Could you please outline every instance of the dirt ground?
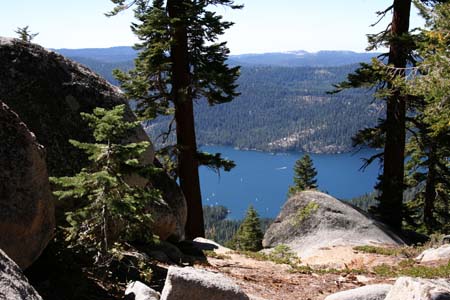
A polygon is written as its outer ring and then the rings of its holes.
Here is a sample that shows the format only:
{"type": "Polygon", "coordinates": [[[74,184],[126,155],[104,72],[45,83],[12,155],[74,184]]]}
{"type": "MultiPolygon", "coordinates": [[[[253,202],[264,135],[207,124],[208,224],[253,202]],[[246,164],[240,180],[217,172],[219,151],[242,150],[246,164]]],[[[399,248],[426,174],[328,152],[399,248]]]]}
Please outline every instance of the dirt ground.
{"type": "MultiPolygon", "coordinates": [[[[234,253],[228,253],[225,259],[208,258],[209,266],[203,265],[197,267],[224,274],[234,279],[253,300],[287,300],[291,299],[322,300],[328,295],[340,291],[354,288],[369,284],[382,283],[392,283],[395,279],[377,278],[374,274],[356,275],[347,272],[302,274],[289,272],[291,268],[287,265],[282,265],[267,261],[259,261],[234,253]]],[[[379,255],[358,253],[350,247],[335,247],[331,249],[324,249],[317,255],[309,259],[308,263],[316,265],[326,265],[337,266],[343,263],[351,269],[374,266],[383,263],[392,264],[396,263],[397,258],[379,255]]]]}

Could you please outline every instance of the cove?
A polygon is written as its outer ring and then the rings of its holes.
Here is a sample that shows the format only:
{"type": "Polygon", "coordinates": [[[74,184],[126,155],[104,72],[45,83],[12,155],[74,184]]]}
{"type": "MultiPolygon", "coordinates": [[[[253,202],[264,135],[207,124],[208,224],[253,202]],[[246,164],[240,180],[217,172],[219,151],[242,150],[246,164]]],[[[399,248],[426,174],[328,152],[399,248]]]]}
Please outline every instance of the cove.
{"type": "MultiPolygon", "coordinates": [[[[211,153],[220,152],[224,158],[232,159],[237,165],[230,173],[221,171],[219,175],[205,166],[200,168],[200,176],[203,205],[224,205],[230,210],[229,219],[242,219],[250,203],[256,208],[261,217],[276,217],[285,201],[289,185],[293,185],[293,167],[297,159],[301,157],[304,153],[271,153],[255,151],[248,151],[238,150],[231,147],[215,146],[202,146],[202,150],[211,153]]],[[[375,162],[363,171],[359,170],[363,163],[362,158],[367,158],[377,152],[373,150],[363,150],[356,153],[328,154],[310,154],[318,174],[317,178],[319,189],[339,199],[349,199],[373,191],[379,171],[379,165],[375,162]]]]}

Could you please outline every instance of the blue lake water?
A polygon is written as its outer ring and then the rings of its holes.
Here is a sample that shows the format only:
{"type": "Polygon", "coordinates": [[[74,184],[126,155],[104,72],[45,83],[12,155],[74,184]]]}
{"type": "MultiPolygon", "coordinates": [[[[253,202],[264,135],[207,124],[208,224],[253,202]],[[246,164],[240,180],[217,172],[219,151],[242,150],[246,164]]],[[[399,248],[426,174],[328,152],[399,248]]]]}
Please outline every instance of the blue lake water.
{"type": "MultiPolygon", "coordinates": [[[[200,167],[200,175],[203,205],[224,205],[230,210],[229,218],[238,219],[243,217],[250,203],[254,206],[262,217],[275,217],[286,200],[288,187],[293,184],[293,167],[297,159],[302,156],[302,153],[280,153],[276,154],[254,151],[243,151],[234,149],[230,147],[212,146],[205,146],[201,150],[212,153],[221,152],[222,156],[235,161],[237,165],[231,172],[220,172],[220,177],[213,171],[205,167],[200,167]]],[[[363,172],[359,170],[362,164],[362,158],[366,158],[375,153],[371,150],[365,150],[357,153],[331,154],[310,154],[318,174],[317,179],[320,190],[340,199],[347,199],[373,191],[379,170],[378,164],[374,163],[363,172]]]]}

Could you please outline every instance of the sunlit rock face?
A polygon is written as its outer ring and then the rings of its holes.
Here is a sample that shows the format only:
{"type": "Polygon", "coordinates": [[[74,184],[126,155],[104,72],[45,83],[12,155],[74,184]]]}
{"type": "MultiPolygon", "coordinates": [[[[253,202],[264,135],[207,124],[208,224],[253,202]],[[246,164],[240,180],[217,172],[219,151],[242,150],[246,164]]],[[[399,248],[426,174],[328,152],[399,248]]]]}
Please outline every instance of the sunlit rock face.
{"type": "Polygon", "coordinates": [[[34,135],[21,120],[18,115],[0,100],[0,227],[0,248],[23,269],[31,265],[42,252],[53,235],[55,226],[54,203],[50,188],[45,159],[45,151],[42,145],[38,144],[34,135]]]}

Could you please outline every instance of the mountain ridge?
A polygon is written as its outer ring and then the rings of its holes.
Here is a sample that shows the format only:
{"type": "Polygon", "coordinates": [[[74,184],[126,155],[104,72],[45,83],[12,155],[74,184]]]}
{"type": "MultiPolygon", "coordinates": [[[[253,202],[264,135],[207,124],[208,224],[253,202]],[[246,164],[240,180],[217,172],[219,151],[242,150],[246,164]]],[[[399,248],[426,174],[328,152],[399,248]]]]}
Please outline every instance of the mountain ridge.
{"type": "MultiPolygon", "coordinates": [[[[311,52],[299,49],[280,52],[248,53],[234,55],[230,55],[229,60],[230,64],[255,65],[265,65],[288,66],[296,67],[301,66],[338,66],[370,61],[371,58],[379,55],[379,53],[369,52],[356,52],[348,50],[322,50],[315,52],[311,52]]],[[[115,63],[133,60],[136,56],[136,50],[129,46],[117,46],[106,48],[87,48],[73,49],[65,48],[53,50],[65,56],[72,58],[89,58],[108,63],[115,63]]]]}

